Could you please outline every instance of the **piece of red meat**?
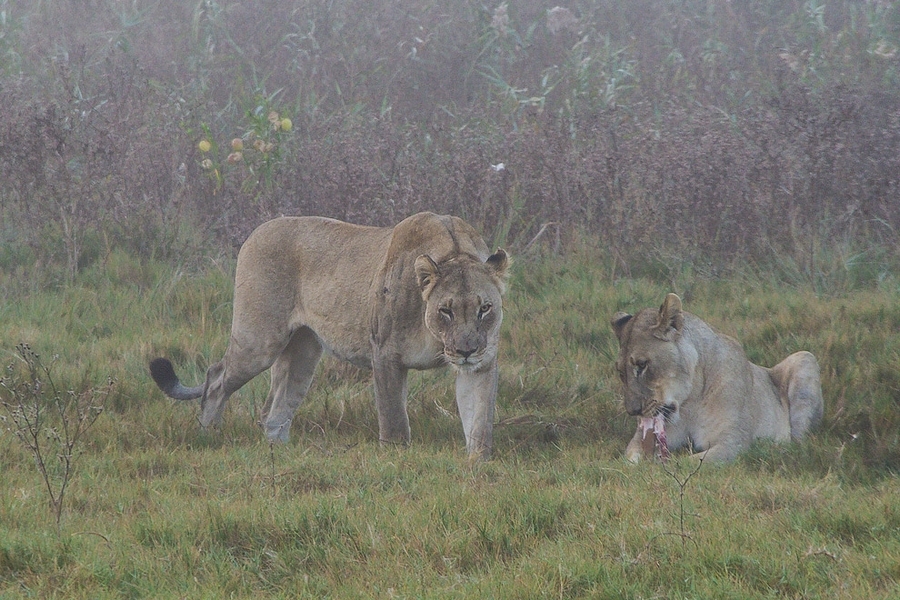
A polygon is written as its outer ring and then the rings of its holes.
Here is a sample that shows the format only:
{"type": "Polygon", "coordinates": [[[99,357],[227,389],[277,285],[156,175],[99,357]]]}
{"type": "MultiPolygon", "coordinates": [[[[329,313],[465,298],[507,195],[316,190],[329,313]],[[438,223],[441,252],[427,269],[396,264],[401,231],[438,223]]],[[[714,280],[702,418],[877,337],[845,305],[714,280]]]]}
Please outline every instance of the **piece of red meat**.
{"type": "Polygon", "coordinates": [[[657,454],[661,460],[665,461],[670,455],[667,443],[665,428],[665,417],[661,414],[654,417],[641,417],[639,424],[643,431],[642,435],[645,439],[648,432],[652,431],[656,441],[657,454]]]}

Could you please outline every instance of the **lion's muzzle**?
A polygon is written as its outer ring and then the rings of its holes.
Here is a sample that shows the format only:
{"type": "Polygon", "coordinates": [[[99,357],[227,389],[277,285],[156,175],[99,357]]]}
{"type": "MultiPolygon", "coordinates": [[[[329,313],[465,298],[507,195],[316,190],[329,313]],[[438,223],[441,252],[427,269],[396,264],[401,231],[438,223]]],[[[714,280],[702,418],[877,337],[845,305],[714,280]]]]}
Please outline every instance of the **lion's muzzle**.
{"type": "Polygon", "coordinates": [[[461,368],[475,368],[483,362],[484,356],[484,352],[462,352],[458,351],[452,352],[448,350],[445,350],[445,355],[450,363],[455,366],[461,368]]]}
{"type": "Polygon", "coordinates": [[[444,354],[450,363],[458,367],[469,368],[475,367],[481,363],[485,359],[487,342],[486,337],[478,332],[469,332],[458,336],[452,336],[456,339],[446,339],[444,346],[444,354]]]}
{"type": "Polygon", "coordinates": [[[642,416],[644,411],[644,407],[643,403],[639,397],[630,397],[626,395],[624,402],[624,406],[628,415],[631,416],[642,416]]]}

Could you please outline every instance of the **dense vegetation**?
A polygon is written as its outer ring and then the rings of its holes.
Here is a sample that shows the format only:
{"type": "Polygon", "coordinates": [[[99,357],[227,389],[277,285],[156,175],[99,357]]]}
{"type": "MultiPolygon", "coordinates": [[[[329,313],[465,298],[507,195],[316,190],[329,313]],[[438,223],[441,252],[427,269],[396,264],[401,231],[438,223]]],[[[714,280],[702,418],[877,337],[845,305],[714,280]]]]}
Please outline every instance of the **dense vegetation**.
{"type": "Polygon", "coordinates": [[[820,276],[862,262],[868,265],[858,276],[870,281],[896,262],[900,160],[899,78],[900,10],[891,1],[635,1],[573,0],[560,7],[538,0],[496,3],[413,0],[263,0],[259,2],[63,0],[52,2],[0,0],[0,155],[3,273],[22,272],[36,285],[68,279],[115,248],[177,262],[233,248],[259,222],[278,213],[327,215],[359,222],[386,224],[419,210],[455,213],[470,220],[496,242],[523,248],[549,222],[544,238],[562,243],[584,234],[616,255],[618,272],[633,273],[650,260],[671,273],[689,268],[714,275],[750,265],[821,284],[820,276]],[[290,132],[277,126],[273,113],[292,121],[290,132]],[[231,147],[234,138],[242,139],[240,158],[231,147]]]}
{"type": "Polygon", "coordinates": [[[888,1],[700,0],[445,2],[398,0],[294,0],[228,1],[0,0],[0,482],[0,597],[789,597],[896,598],[900,593],[900,209],[900,4],[888,1]],[[268,386],[263,376],[233,397],[221,431],[200,431],[194,405],[164,400],[145,373],[148,358],[169,355],[193,384],[228,343],[234,251],[257,223],[277,214],[316,214],[386,225],[419,210],[459,214],[517,259],[505,308],[495,461],[467,465],[448,373],[419,373],[410,380],[411,449],[379,447],[368,373],[326,359],[286,446],[270,447],[254,424],[268,386]],[[750,359],[769,366],[798,348],[813,350],[822,365],[826,420],[812,438],[785,448],[760,443],[733,465],[717,468],[684,460],[627,467],[620,456],[635,423],[624,415],[612,366],[617,347],[607,321],[615,311],[658,305],[667,290],[681,293],[687,308],[743,342],[750,359]]]}

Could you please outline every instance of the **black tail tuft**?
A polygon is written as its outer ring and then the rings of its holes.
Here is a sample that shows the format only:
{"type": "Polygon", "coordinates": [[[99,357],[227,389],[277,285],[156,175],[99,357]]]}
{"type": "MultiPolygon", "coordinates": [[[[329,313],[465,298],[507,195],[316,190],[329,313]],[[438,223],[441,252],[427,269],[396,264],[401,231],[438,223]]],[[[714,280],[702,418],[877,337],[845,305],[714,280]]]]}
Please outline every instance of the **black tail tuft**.
{"type": "Polygon", "coordinates": [[[162,391],[168,396],[174,399],[181,400],[193,400],[201,397],[204,389],[204,385],[200,385],[195,387],[185,387],[180,381],[175,372],[172,364],[168,359],[162,358],[158,358],[151,361],[150,366],[150,373],[153,379],[162,391]]]}
{"type": "Polygon", "coordinates": [[[162,391],[168,392],[178,385],[179,381],[171,361],[165,358],[156,358],[150,362],[150,375],[162,391]]]}

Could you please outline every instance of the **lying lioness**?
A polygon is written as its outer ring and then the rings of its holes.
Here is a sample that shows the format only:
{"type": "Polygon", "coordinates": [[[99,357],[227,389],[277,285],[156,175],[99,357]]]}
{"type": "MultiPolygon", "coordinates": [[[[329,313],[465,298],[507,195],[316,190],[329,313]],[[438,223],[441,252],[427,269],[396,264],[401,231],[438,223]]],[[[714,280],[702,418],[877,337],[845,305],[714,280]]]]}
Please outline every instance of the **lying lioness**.
{"type": "Polygon", "coordinates": [[[624,404],[629,415],[640,417],[637,431],[625,450],[626,458],[637,463],[643,456],[653,456],[655,445],[664,458],[670,449],[689,445],[703,459],[722,461],[731,460],[758,438],[770,438],[779,441],[798,439],[821,421],[823,406],[818,363],[810,352],[795,352],[770,370],[749,362],[737,340],[716,331],[695,315],[683,311],[680,297],[669,293],[659,310],[645,309],[633,316],[621,311],[610,320],[620,345],[616,368],[625,387],[624,404]]]}
{"type": "Polygon", "coordinates": [[[498,372],[497,357],[508,256],[501,248],[493,256],[473,228],[458,218],[421,212],[390,228],[362,227],[320,217],[280,217],[258,227],[242,246],[237,260],[231,336],[224,358],[207,369],[206,383],[192,388],[181,385],[169,360],[160,357],[149,364],[152,377],[167,396],[182,400],[202,398],[200,422],[204,427],[220,422],[227,398],[258,374],[271,367],[271,387],[261,416],[268,439],[287,442],[292,418],[307,393],[323,349],[355,365],[373,368],[380,440],[407,444],[411,440],[407,407],[407,370],[428,369],[450,364],[456,372],[456,398],[470,456],[487,458],[490,454],[498,372]]]}

